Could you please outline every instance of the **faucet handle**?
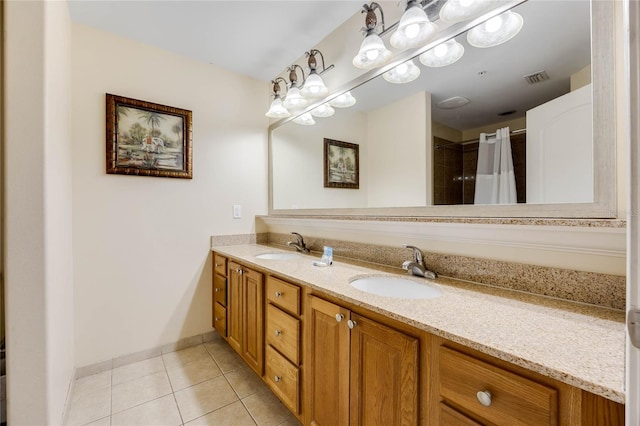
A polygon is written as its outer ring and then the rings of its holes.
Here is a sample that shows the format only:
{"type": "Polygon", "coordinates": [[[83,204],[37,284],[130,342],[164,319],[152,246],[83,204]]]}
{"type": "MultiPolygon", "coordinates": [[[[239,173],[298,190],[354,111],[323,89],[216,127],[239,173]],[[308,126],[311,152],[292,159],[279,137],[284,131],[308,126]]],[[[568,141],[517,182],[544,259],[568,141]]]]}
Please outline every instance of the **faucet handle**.
{"type": "Polygon", "coordinates": [[[406,244],[402,244],[402,248],[412,249],[413,251],[414,258],[415,262],[421,265],[423,264],[423,257],[421,249],[415,246],[411,245],[409,245],[405,243],[406,244]]]}

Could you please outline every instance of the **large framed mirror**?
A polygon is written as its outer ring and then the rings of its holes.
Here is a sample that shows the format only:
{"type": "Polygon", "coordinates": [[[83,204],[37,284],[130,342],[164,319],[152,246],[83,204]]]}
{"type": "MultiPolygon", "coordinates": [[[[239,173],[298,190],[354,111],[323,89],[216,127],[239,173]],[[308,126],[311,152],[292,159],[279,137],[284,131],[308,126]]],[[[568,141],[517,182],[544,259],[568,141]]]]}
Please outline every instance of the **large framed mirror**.
{"type": "Polygon", "coordinates": [[[466,38],[471,25],[452,27],[426,47],[398,55],[398,60],[345,86],[358,101],[353,107],[340,109],[330,118],[316,118],[313,126],[298,125],[291,120],[276,122],[269,128],[270,194],[270,214],[319,215],[507,217],[542,217],[611,218],[616,216],[615,58],[613,2],[580,0],[556,1],[528,1],[515,3],[511,10],[523,16],[524,24],[517,36],[505,43],[491,48],[474,48],[466,38]],[[512,163],[511,170],[516,180],[516,197],[500,204],[485,200],[478,194],[485,185],[482,169],[484,144],[501,128],[509,128],[512,163]],[[325,138],[359,145],[359,185],[357,189],[327,188],[323,185],[326,162],[323,150],[325,138]],[[455,39],[465,48],[461,60],[445,67],[421,66],[417,56],[448,39],[455,39]],[[390,84],[381,74],[411,57],[422,70],[419,78],[407,84],[390,84]]]}

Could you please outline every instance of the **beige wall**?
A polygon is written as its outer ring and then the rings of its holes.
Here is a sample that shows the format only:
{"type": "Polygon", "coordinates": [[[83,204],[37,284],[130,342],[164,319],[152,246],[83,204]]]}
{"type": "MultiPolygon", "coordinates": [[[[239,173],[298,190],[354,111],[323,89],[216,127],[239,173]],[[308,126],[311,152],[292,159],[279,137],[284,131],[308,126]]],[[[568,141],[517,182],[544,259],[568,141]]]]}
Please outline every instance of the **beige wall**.
{"type": "Polygon", "coordinates": [[[71,187],[71,156],[69,116],[69,17],[66,2],[4,2],[5,68],[5,222],[6,238],[5,268],[7,323],[7,363],[8,423],[16,425],[60,424],[74,369],[73,287],[71,187]]]}
{"type": "Polygon", "coordinates": [[[311,126],[301,125],[291,122],[274,130],[272,134],[272,170],[274,191],[273,196],[274,209],[296,209],[323,208],[328,205],[344,208],[354,208],[367,207],[367,191],[368,183],[366,114],[352,109],[336,109],[336,113],[330,118],[314,118],[316,124],[311,126]],[[359,145],[360,184],[358,189],[324,188],[324,138],[332,139],[359,145]]]}
{"type": "Polygon", "coordinates": [[[573,74],[570,79],[570,91],[574,91],[578,89],[591,83],[591,65],[588,65],[579,71],[573,74]]]}
{"type": "Polygon", "coordinates": [[[368,149],[368,165],[370,172],[368,178],[368,206],[373,207],[422,206],[432,204],[432,174],[431,97],[430,93],[420,92],[368,113],[367,121],[368,149]]]}
{"type": "Polygon", "coordinates": [[[267,84],[162,50],[80,25],[74,24],[72,28],[72,103],[74,257],[76,357],[78,367],[157,346],[211,330],[211,268],[209,239],[211,235],[252,233],[255,216],[267,212],[267,135],[266,102],[256,102],[267,89],[267,84]],[[193,114],[193,180],[113,175],[105,175],[105,92],[191,110],[193,114]],[[232,219],[233,204],[242,205],[242,219],[232,219]]]}

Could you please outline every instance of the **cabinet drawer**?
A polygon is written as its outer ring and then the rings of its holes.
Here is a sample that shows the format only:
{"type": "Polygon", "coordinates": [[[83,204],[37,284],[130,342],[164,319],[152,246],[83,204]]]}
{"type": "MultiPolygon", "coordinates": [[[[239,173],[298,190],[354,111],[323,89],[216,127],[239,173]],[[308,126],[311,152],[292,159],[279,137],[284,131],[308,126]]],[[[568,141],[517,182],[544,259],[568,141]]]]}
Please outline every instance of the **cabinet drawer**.
{"type": "Polygon", "coordinates": [[[300,362],[299,338],[300,340],[300,321],[269,303],[267,310],[266,329],[267,339],[267,343],[271,345],[280,352],[292,362],[298,366],[300,362]]]}
{"type": "Polygon", "coordinates": [[[214,303],[214,326],[217,331],[222,337],[226,337],[227,333],[226,332],[227,319],[226,316],[226,308],[218,303],[214,303]]]}
{"type": "Polygon", "coordinates": [[[270,346],[266,347],[266,362],[265,377],[269,385],[274,392],[289,409],[295,414],[299,414],[299,368],[292,364],[270,346]]]}
{"type": "Polygon", "coordinates": [[[300,287],[296,285],[288,283],[272,277],[268,277],[266,285],[267,291],[267,297],[268,301],[296,315],[300,315],[300,287]]]}
{"type": "Polygon", "coordinates": [[[227,259],[224,257],[216,253],[214,253],[214,272],[219,274],[223,276],[227,276],[227,259]]]}
{"type": "Polygon", "coordinates": [[[441,347],[439,371],[440,379],[440,393],[441,397],[489,422],[498,425],[557,425],[558,396],[556,390],[540,384],[510,372],[445,347],[441,347]],[[477,397],[478,391],[487,391],[491,393],[490,406],[485,406],[480,403],[477,397]]]}
{"type": "Polygon", "coordinates": [[[214,272],[213,281],[213,298],[214,302],[217,302],[224,306],[228,305],[227,304],[227,292],[226,277],[220,275],[214,272]]]}
{"type": "Polygon", "coordinates": [[[440,426],[481,426],[480,424],[462,414],[441,402],[440,405],[440,426]]]}

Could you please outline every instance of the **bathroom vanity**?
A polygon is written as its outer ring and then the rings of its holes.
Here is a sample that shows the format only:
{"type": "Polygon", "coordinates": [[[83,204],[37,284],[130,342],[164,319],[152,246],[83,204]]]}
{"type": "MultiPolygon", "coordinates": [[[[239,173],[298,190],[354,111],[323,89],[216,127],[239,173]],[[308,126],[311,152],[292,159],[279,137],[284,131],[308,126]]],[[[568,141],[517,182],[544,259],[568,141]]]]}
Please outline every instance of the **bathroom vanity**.
{"type": "Polygon", "coordinates": [[[284,404],[304,425],[386,424],[425,425],[624,425],[624,313],[444,278],[433,281],[402,276],[437,288],[442,294],[432,299],[411,299],[382,296],[356,289],[349,283],[359,277],[390,275],[400,269],[379,270],[338,261],[328,267],[312,267],[313,256],[294,253],[263,245],[250,244],[213,248],[213,324],[218,332],[276,394],[284,404]]]}

